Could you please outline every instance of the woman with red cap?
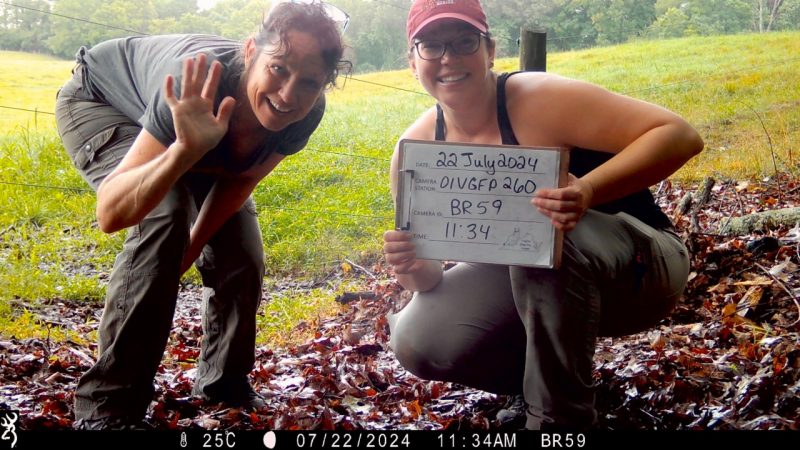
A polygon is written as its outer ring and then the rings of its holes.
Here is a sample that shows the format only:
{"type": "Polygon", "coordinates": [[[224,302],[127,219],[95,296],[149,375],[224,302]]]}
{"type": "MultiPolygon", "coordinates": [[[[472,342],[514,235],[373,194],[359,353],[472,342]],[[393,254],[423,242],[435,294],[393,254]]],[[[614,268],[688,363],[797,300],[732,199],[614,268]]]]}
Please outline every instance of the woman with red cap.
{"type": "MultiPolygon", "coordinates": [[[[493,73],[495,47],[479,0],[414,0],[407,20],[410,66],[424,89],[438,101],[404,132],[401,138],[494,145],[499,144],[570,148],[570,173],[567,187],[537,191],[530,204],[548,218],[555,227],[565,232],[561,266],[557,269],[462,263],[443,273],[441,262],[417,259],[409,232],[393,230],[384,233],[384,252],[401,285],[417,293],[403,311],[390,317],[391,345],[400,362],[413,373],[424,378],[451,381],[502,394],[523,394],[527,409],[527,429],[554,427],[588,428],[596,422],[592,368],[596,337],[636,333],[656,324],[671,312],[686,285],[689,269],[687,251],[669,220],[655,203],[648,187],[671,175],[704,147],[700,136],[685,120],[660,107],[616,94],[590,84],[545,73],[493,73]]],[[[396,150],[391,165],[392,190],[396,196],[398,157],[396,150]]]]}

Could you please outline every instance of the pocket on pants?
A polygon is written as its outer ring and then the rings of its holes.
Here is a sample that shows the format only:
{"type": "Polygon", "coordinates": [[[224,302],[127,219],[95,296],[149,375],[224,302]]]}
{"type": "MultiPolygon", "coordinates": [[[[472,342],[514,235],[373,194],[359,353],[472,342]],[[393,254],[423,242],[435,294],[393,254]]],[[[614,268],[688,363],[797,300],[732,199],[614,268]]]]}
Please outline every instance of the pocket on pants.
{"type": "Polygon", "coordinates": [[[653,324],[670,313],[681,296],[688,278],[689,264],[685,248],[680,241],[668,232],[652,228],[637,219],[620,212],[619,215],[625,215],[624,222],[634,243],[635,252],[633,264],[634,278],[634,295],[642,299],[646,299],[649,306],[648,312],[642,316],[652,315],[653,324]]]}
{"type": "Polygon", "coordinates": [[[634,252],[632,264],[634,280],[634,284],[633,291],[634,295],[640,295],[645,287],[651,283],[647,282],[659,277],[663,270],[659,265],[660,262],[654,244],[654,234],[658,232],[632,216],[625,213],[617,213],[628,232],[628,233],[634,248],[634,252]]]}
{"type": "Polygon", "coordinates": [[[113,127],[99,133],[90,139],[79,148],[73,156],[73,162],[76,168],[84,171],[90,163],[94,162],[97,156],[103,148],[111,139],[115,131],[116,127],[113,127]]]}

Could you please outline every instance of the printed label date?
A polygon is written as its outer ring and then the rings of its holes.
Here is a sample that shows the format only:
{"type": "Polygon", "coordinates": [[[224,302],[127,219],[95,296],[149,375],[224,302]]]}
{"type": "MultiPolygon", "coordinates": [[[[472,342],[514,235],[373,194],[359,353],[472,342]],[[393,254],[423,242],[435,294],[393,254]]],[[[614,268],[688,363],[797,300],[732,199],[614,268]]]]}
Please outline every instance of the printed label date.
{"type": "Polygon", "coordinates": [[[357,432],[300,432],[297,434],[295,444],[297,448],[409,448],[411,444],[409,434],[400,432],[370,432],[361,431],[357,432]]]}

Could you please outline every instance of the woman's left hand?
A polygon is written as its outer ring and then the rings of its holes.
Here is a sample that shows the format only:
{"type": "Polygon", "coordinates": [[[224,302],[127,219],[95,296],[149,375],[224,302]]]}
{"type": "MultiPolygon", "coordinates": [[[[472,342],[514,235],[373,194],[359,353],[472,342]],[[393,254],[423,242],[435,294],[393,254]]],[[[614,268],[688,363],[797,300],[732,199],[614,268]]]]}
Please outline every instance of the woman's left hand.
{"type": "Polygon", "coordinates": [[[530,202],[541,213],[549,218],[555,227],[565,232],[574,229],[580,219],[591,204],[594,193],[592,186],[586,181],[569,174],[568,185],[562,188],[548,188],[539,190],[530,202]]]}

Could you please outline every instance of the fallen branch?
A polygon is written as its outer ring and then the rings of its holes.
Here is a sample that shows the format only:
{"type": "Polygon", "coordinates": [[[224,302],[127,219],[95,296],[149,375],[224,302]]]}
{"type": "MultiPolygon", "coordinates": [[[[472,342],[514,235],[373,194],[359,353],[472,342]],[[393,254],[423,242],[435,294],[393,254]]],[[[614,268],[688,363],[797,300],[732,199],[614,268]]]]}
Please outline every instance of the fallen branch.
{"type": "Polygon", "coordinates": [[[375,275],[372,272],[348,259],[344,260],[353,267],[358,269],[360,270],[372,279],[375,279],[375,275]]]}
{"type": "Polygon", "coordinates": [[[700,230],[698,214],[701,210],[710,200],[713,187],[715,184],[715,180],[710,177],[706,177],[703,181],[702,186],[695,192],[696,198],[690,216],[690,229],[694,232],[699,232],[700,230]]]}
{"type": "Polygon", "coordinates": [[[709,177],[705,177],[702,185],[696,193],[697,199],[693,209],[695,213],[699,211],[710,199],[712,190],[716,182],[714,178],[709,177]]]}
{"type": "Polygon", "coordinates": [[[335,297],[335,301],[341,304],[346,304],[355,301],[365,299],[375,299],[376,297],[375,292],[369,291],[364,291],[362,292],[346,292],[340,295],[335,297]]]}
{"type": "Polygon", "coordinates": [[[745,216],[737,217],[732,218],[724,223],[718,230],[719,234],[739,236],[749,234],[753,232],[777,228],[781,226],[787,226],[791,227],[800,222],[800,207],[793,207],[750,214],[745,216]]]}
{"type": "Polygon", "coordinates": [[[690,210],[693,201],[693,197],[691,192],[687,192],[681,199],[677,204],[673,218],[674,221],[676,222],[690,210]]]}
{"type": "Polygon", "coordinates": [[[91,366],[95,364],[95,360],[83,352],[77,349],[73,348],[69,346],[64,346],[68,351],[72,353],[91,366]]]}

